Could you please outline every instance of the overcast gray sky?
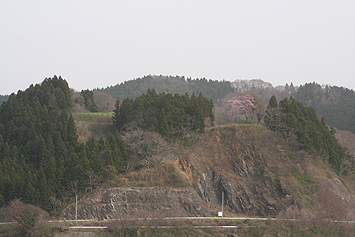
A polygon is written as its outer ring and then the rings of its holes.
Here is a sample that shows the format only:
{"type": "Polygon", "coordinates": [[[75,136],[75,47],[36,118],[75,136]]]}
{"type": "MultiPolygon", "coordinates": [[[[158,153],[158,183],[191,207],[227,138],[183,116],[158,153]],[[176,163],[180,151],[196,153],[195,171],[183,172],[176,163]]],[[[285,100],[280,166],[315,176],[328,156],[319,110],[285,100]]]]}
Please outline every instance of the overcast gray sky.
{"type": "Polygon", "coordinates": [[[271,83],[275,86],[289,84],[298,85],[315,81],[321,84],[335,85],[355,89],[355,0],[279,0],[248,0],[244,1],[208,0],[141,1],[137,0],[26,0],[0,0],[0,94],[4,95],[26,89],[30,84],[40,83],[44,78],[59,74],[68,81],[70,87],[77,90],[107,87],[128,80],[151,74],[174,75],[196,78],[205,78],[217,80],[260,79],[271,83]]]}

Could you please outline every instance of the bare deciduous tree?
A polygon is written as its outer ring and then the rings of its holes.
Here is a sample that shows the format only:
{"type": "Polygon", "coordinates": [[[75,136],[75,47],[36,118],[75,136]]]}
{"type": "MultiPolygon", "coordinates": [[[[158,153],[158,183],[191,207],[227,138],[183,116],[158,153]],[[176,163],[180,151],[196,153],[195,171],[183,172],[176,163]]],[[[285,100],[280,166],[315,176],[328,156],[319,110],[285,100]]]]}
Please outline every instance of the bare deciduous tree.
{"type": "Polygon", "coordinates": [[[109,180],[115,177],[117,173],[117,169],[114,167],[110,165],[108,165],[104,167],[104,171],[106,175],[106,176],[109,180]]]}
{"type": "Polygon", "coordinates": [[[62,206],[62,202],[58,199],[57,199],[55,195],[52,195],[50,198],[50,199],[52,206],[52,211],[55,211],[56,209],[61,207],[62,206]]]}
{"type": "Polygon", "coordinates": [[[77,196],[78,190],[78,181],[76,180],[72,181],[71,181],[69,185],[72,192],[75,198],[76,194],[77,196]]]}
{"type": "Polygon", "coordinates": [[[341,157],[340,162],[340,168],[339,166],[340,175],[346,174],[349,175],[353,175],[354,173],[354,169],[353,165],[354,163],[347,157],[341,157]]]}
{"type": "Polygon", "coordinates": [[[279,107],[277,107],[275,108],[269,109],[266,111],[265,118],[264,117],[265,122],[271,130],[273,130],[277,132],[281,132],[288,129],[286,123],[283,118],[285,115],[284,111],[283,113],[283,108],[279,107]]]}
{"type": "Polygon", "coordinates": [[[171,155],[169,143],[159,134],[155,132],[145,131],[137,126],[136,124],[131,124],[131,126],[127,127],[121,136],[129,148],[134,149],[137,161],[138,164],[147,169],[152,168],[161,164],[165,160],[171,160],[171,155]]]}
{"type": "Polygon", "coordinates": [[[100,182],[101,182],[101,178],[100,178],[99,174],[98,174],[93,171],[86,171],[85,174],[87,177],[87,187],[90,191],[91,193],[93,189],[99,186],[100,182]]]}

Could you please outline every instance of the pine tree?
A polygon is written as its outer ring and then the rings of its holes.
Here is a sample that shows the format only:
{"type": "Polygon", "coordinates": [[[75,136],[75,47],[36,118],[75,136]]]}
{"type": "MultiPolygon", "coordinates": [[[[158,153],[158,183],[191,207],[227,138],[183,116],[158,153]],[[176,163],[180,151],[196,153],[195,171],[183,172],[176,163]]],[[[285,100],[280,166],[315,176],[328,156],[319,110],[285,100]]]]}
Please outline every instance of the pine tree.
{"type": "Polygon", "coordinates": [[[274,95],[270,98],[269,103],[269,104],[267,108],[268,110],[269,108],[272,109],[278,107],[277,101],[275,96],[274,95]]]}

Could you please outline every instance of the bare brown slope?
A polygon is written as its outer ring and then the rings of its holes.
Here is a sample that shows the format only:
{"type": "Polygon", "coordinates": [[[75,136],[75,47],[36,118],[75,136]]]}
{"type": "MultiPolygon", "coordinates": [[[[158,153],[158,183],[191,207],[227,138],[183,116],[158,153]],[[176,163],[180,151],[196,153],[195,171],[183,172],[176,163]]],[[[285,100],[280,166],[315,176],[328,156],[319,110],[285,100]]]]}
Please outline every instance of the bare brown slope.
{"type": "Polygon", "coordinates": [[[180,166],[189,179],[192,185],[203,199],[213,203],[221,203],[222,193],[224,193],[226,204],[232,212],[254,215],[265,216],[275,215],[288,206],[295,204],[299,198],[290,174],[292,167],[285,168],[286,163],[287,153],[282,146],[276,144],[280,143],[274,133],[266,129],[262,125],[242,126],[237,125],[215,128],[210,131],[190,150],[186,150],[180,159],[180,166]]]}
{"type": "Polygon", "coordinates": [[[231,212],[242,214],[262,216],[276,216],[291,209],[296,210],[300,213],[304,210],[317,216],[318,197],[320,192],[327,190],[341,200],[335,206],[348,206],[349,212],[345,212],[335,218],[345,219],[350,218],[355,208],[354,196],[345,187],[327,163],[327,157],[314,156],[298,150],[292,144],[286,143],[280,136],[260,125],[233,125],[229,126],[213,128],[191,145],[190,149],[182,150],[179,159],[180,167],[186,175],[190,182],[201,198],[212,203],[222,203],[222,192],[224,196],[224,202],[231,212]]]}
{"type": "MultiPolygon", "coordinates": [[[[119,212],[129,213],[133,215],[139,215],[140,210],[160,211],[165,216],[195,216],[212,214],[203,207],[206,203],[221,204],[223,192],[225,208],[232,213],[247,216],[264,216],[275,217],[283,214],[285,218],[324,217],[336,220],[351,219],[355,209],[355,197],[353,193],[354,186],[351,178],[347,178],[347,186],[344,185],[344,180],[335,173],[328,164],[326,156],[309,155],[305,151],[300,151],[275,133],[267,129],[263,125],[254,124],[250,125],[233,125],[216,127],[208,130],[203,134],[188,134],[182,139],[183,144],[179,145],[173,144],[171,150],[177,158],[177,165],[191,187],[123,188],[101,189],[80,201],[82,218],[95,218],[102,219],[111,218],[119,212]],[[125,192],[130,190],[129,198],[125,192]],[[333,197],[330,202],[327,197],[333,197]]],[[[73,204],[64,211],[67,218],[72,218],[74,213],[73,204]]],[[[127,183],[133,181],[127,176],[127,183]]]]}

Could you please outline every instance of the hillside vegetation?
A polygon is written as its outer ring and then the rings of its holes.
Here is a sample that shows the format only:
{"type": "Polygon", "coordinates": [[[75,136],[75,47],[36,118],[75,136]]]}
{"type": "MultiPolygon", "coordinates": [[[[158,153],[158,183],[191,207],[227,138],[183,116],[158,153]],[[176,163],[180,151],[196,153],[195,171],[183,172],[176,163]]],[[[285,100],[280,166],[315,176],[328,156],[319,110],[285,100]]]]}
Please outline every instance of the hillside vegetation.
{"type": "Polygon", "coordinates": [[[153,89],[158,93],[164,93],[178,94],[183,95],[187,93],[190,95],[195,94],[197,95],[201,93],[202,95],[206,97],[210,100],[211,99],[215,102],[224,97],[228,93],[233,91],[230,82],[226,81],[208,80],[204,78],[198,79],[194,79],[177,76],[161,76],[150,75],[139,78],[123,82],[114,86],[110,86],[104,89],[97,89],[93,91],[100,91],[108,94],[117,99],[119,99],[122,101],[126,99],[126,98],[135,99],[147,91],[148,89],[153,90],[153,89]]]}
{"type": "Polygon", "coordinates": [[[32,86],[26,90],[11,95],[8,101],[4,102],[0,108],[0,206],[9,204],[13,199],[18,198],[29,204],[39,206],[47,211],[54,212],[61,209],[67,202],[77,194],[96,187],[113,174],[124,171],[125,165],[130,158],[124,142],[118,133],[109,134],[106,140],[97,140],[92,136],[84,143],[79,143],[74,119],[71,113],[72,99],[70,90],[66,81],[59,77],[46,78],[40,85],[32,86]]]}
{"type": "Polygon", "coordinates": [[[285,98],[278,105],[276,101],[276,97],[272,95],[265,116],[265,123],[270,129],[284,135],[285,140],[293,144],[310,153],[319,152],[324,152],[329,158],[329,163],[333,166],[336,171],[340,171],[341,162],[352,160],[341,146],[333,135],[335,134],[335,129],[331,127],[330,130],[326,125],[325,119],[323,118],[319,120],[315,111],[312,107],[306,107],[291,97],[289,99],[285,98]]]}
{"type": "Polygon", "coordinates": [[[337,128],[341,130],[346,130],[355,133],[355,92],[352,90],[346,88],[334,86],[330,86],[326,85],[325,87],[313,82],[314,83],[307,83],[299,88],[295,97],[295,99],[302,103],[306,106],[310,106],[314,108],[317,114],[324,117],[328,124],[337,128]]]}
{"type": "Polygon", "coordinates": [[[198,131],[202,132],[206,126],[205,122],[208,118],[210,122],[206,125],[211,126],[213,123],[214,118],[213,111],[213,102],[200,94],[198,97],[193,93],[190,97],[187,93],[184,95],[174,94],[176,95],[161,93],[157,94],[154,89],[152,90],[148,90],[146,94],[143,94],[134,100],[128,98],[121,102],[117,100],[114,113],[113,120],[116,127],[119,131],[126,130],[130,124],[135,123],[140,128],[154,132],[157,132],[164,136],[172,136],[181,133],[184,128],[192,131],[198,131]]]}
{"type": "Polygon", "coordinates": [[[267,104],[271,96],[275,95],[278,101],[280,101],[291,96],[301,103],[305,106],[310,106],[315,109],[317,115],[324,117],[324,118],[328,125],[333,126],[341,130],[350,131],[355,134],[355,92],[347,88],[327,85],[321,85],[315,82],[309,83],[295,87],[292,83],[289,85],[273,87],[270,83],[254,79],[256,80],[237,80],[232,83],[236,92],[241,93],[254,94],[263,100],[267,104]]]}
{"type": "MultiPolygon", "coordinates": [[[[168,135],[169,129],[177,131],[187,125],[193,130],[203,131],[205,126],[204,121],[207,116],[213,121],[212,102],[201,96],[174,97],[170,94],[159,94],[149,93],[136,99],[136,102],[129,100],[135,107],[126,106],[126,100],[116,109],[116,129],[110,124],[111,118],[103,115],[108,114],[88,114],[72,113],[72,92],[63,78],[54,76],[46,79],[40,84],[32,85],[26,90],[11,95],[9,99],[0,106],[0,206],[9,204],[13,199],[18,198],[29,204],[37,205],[49,212],[55,212],[59,210],[78,193],[84,193],[97,187],[106,180],[117,174],[144,167],[150,167],[158,161],[152,161],[152,156],[158,155],[167,145],[164,139],[154,133],[153,125],[162,135],[168,135]],[[149,116],[156,116],[156,123],[148,117],[151,125],[148,133],[144,131],[148,127],[139,127],[133,131],[140,133],[140,137],[131,132],[122,133],[128,144],[128,149],[117,128],[123,128],[118,126],[117,121],[124,124],[135,121],[144,109],[151,112],[156,110],[157,114],[151,113],[145,114],[149,116]],[[89,123],[98,124],[97,130],[107,129],[104,137],[87,136],[79,143],[77,131],[80,133],[80,125],[89,123]],[[191,116],[190,121],[180,113],[182,110],[186,110],[186,114],[191,116]],[[120,115],[129,119],[121,120],[120,115]],[[92,122],[87,119],[96,117],[92,122]]],[[[89,91],[83,91],[85,106],[93,106],[93,94],[89,91]]]]}
{"type": "MultiPolygon", "coordinates": [[[[354,159],[339,142],[349,147],[352,153],[351,144],[345,142],[352,136],[339,132],[339,141],[334,137],[336,130],[327,126],[325,118],[319,118],[312,107],[305,106],[291,96],[280,100],[273,96],[265,104],[262,98],[254,95],[229,93],[224,99],[216,101],[225,108],[226,123],[240,121],[236,123],[213,126],[215,114],[213,99],[201,94],[174,94],[149,90],[133,99],[116,100],[113,113],[100,112],[92,91],[86,90],[76,94],[75,99],[64,78],[54,76],[46,79],[41,83],[12,95],[0,107],[0,206],[11,212],[11,207],[21,206],[17,200],[40,207],[53,215],[59,215],[64,208],[67,216],[73,217],[73,205],[66,206],[73,202],[76,195],[84,196],[88,204],[82,207],[88,212],[81,215],[89,218],[92,213],[105,219],[106,213],[99,213],[101,204],[106,207],[105,212],[112,214],[114,204],[112,199],[100,197],[100,189],[117,188],[119,195],[126,195],[127,186],[136,186],[137,192],[148,193],[146,187],[162,188],[154,193],[183,191],[183,197],[194,190],[194,200],[198,199],[210,204],[219,205],[223,199],[229,213],[308,220],[352,220],[355,214],[354,177],[354,159]],[[73,102],[87,112],[73,111],[73,102]],[[91,196],[107,203],[91,202],[91,196]],[[97,113],[86,113],[91,110],[97,113]]],[[[167,195],[164,199],[165,206],[150,203],[149,210],[165,211],[171,201],[167,195]]],[[[197,207],[192,199],[187,202],[178,198],[178,206],[197,207]]],[[[133,203],[132,207],[147,208],[144,203],[133,203]]],[[[200,213],[191,209],[182,213],[200,213]]],[[[115,193],[110,189],[101,193],[115,193]]],[[[187,84],[200,83],[187,80],[187,84]]],[[[203,79],[202,83],[213,83],[203,79]]],[[[149,194],[141,196],[142,200],[149,194]]]]}

